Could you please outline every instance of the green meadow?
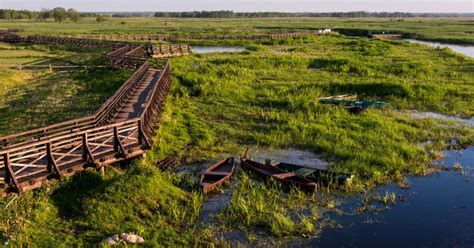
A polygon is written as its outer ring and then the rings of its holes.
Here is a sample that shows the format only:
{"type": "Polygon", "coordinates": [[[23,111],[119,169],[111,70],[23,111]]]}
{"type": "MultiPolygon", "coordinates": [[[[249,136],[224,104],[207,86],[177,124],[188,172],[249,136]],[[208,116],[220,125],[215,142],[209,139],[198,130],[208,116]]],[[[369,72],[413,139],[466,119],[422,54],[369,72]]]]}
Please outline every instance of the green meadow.
{"type": "Polygon", "coordinates": [[[31,45],[18,45],[0,44],[0,135],[5,135],[40,127],[72,119],[86,116],[93,113],[132,73],[128,71],[101,67],[95,68],[96,65],[103,65],[105,61],[101,55],[106,51],[57,46],[31,45]],[[57,66],[67,66],[86,65],[90,67],[87,71],[80,69],[57,71],[50,71],[48,65],[57,66]],[[32,70],[26,69],[19,70],[19,66],[32,66],[42,65],[47,67],[32,70]]]}
{"type": "Polygon", "coordinates": [[[158,33],[171,34],[245,34],[277,32],[317,30],[326,27],[337,29],[350,29],[379,32],[383,31],[390,32],[397,32],[409,34],[416,34],[417,38],[425,40],[442,41],[449,43],[474,44],[472,29],[473,22],[472,18],[250,18],[214,19],[192,18],[150,18],[108,18],[106,22],[97,22],[95,18],[85,18],[76,23],[67,20],[61,23],[57,23],[50,19],[42,22],[31,20],[16,20],[12,21],[0,20],[0,28],[8,28],[30,34],[70,35],[87,33],[100,34],[154,34],[158,33]]]}
{"type": "MultiPolygon", "coordinates": [[[[224,234],[240,232],[242,244],[275,245],[289,239],[315,236],[325,227],[321,214],[337,207],[333,198],[341,194],[361,194],[377,185],[393,182],[402,184],[407,175],[424,175],[433,170],[433,161],[454,138],[462,147],[474,144],[474,128],[448,121],[415,117],[413,111],[438,113],[465,118],[474,117],[474,59],[455,53],[449,49],[437,49],[401,41],[385,41],[334,34],[325,36],[256,41],[205,41],[209,44],[242,45],[247,51],[235,53],[193,54],[189,56],[172,58],[173,82],[152,150],[142,159],[108,168],[104,176],[95,171],[86,171],[61,182],[53,181],[40,189],[17,196],[11,195],[0,200],[0,206],[4,211],[0,218],[0,239],[12,246],[95,246],[107,237],[123,232],[135,232],[146,240],[145,246],[226,246],[224,234]],[[209,222],[200,217],[206,198],[198,190],[197,177],[171,172],[162,172],[153,167],[156,162],[176,152],[184,163],[197,166],[206,162],[219,160],[228,155],[240,156],[246,147],[272,150],[289,148],[310,150],[330,162],[333,170],[355,174],[353,183],[341,188],[329,186],[316,195],[308,195],[296,189],[285,190],[274,181],[264,182],[239,169],[229,184],[223,187],[232,190],[230,200],[219,214],[209,222]],[[386,107],[369,109],[358,115],[351,114],[345,109],[322,104],[317,99],[326,96],[357,93],[361,99],[388,102],[386,107]],[[180,148],[190,144],[191,148],[186,154],[180,148]]],[[[416,32],[424,39],[452,41],[473,44],[471,20],[466,19],[335,19],[313,18],[289,19],[235,19],[225,20],[199,19],[111,18],[106,24],[87,19],[74,23],[32,22],[28,21],[0,22],[0,27],[22,29],[23,33],[73,34],[80,33],[229,33],[281,32],[325,27],[340,28],[387,29],[404,32],[416,32]]],[[[101,67],[84,71],[63,72],[0,70],[0,134],[7,134],[92,113],[132,72],[101,67]]],[[[0,46],[0,59],[60,60],[89,65],[104,65],[103,51],[44,45],[4,45],[0,46]],[[19,49],[22,53],[12,53],[11,49],[19,49]]],[[[390,204],[390,193],[386,194],[385,204],[390,204]]],[[[197,45],[203,41],[183,40],[197,45]]]]}

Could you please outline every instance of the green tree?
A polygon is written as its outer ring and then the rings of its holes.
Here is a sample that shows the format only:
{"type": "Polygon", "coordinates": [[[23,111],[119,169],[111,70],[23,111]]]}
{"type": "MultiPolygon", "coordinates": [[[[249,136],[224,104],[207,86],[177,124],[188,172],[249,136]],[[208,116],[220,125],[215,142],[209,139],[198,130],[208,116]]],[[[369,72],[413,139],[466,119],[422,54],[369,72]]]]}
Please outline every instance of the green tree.
{"type": "Polygon", "coordinates": [[[61,22],[66,19],[66,11],[65,9],[61,7],[58,7],[53,9],[53,17],[56,22],[61,22]]]}
{"type": "Polygon", "coordinates": [[[72,8],[71,8],[67,10],[67,15],[70,19],[71,21],[75,22],[79,21],[81,17],[79,12],[76,10],[72,8]]]}
{"type": "Polygon", "coordinates": [[[51,18],[51,13],[52,11],[48,9],[43,8],[43,10],[42,8],[38,15],[38,19],[42,21],[44,20],[48,20],[46,19],[51,18]]]}
{"type": "Polygon", "coordinates": [[[97,22],[103,22],[107,21],[107,18],[106,17],[102,15],[98,15],[96,19],[97,22]]]}

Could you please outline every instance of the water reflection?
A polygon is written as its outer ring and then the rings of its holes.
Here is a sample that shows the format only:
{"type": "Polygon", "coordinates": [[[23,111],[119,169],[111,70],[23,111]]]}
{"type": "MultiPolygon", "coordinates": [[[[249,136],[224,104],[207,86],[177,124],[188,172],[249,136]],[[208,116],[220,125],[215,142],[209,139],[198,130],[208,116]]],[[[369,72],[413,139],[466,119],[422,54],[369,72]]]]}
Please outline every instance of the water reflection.
{"type": "Polygon", "coordinates": [[[408,41],[412,43],[421,44],[427,45],[433,47],[447,47],[451,49],[456,52],[463,54],[470,57],[474,57],[474,46],[470,45],[459,45],[449,44],[437,42],[433,42],[423,41],[411,39],[406,39],[406,41],[408,41]]]}
{"type": "Polygon", "coordinates": [[[373,204],[384,210],[363,214],[359,214],[360,207],[371,203],[364,202],[361,196],[342,199],[344,203],[342,207],[345,214],[341,215],[328,213],[328,217],[334,219],[343,228],[329,228],[324,230],[320,237],[310,240],[299,241],[290,245],[307,246],[336,247],[473,247],[474,243],[474,177],[471,173],[474,169],[474,147],[460,151],[447,151],[443,164],[451,169],[456,164],[460,164],[464,168],[460,171],[444,171],[425,177],[409,177],[409,189],[403,189],[393,184],[378,188],[376,192],[383,195],[387,192],[394,192],[397,196],[397,203],[393,206],[384,207],[379,204],[373,204]]]}

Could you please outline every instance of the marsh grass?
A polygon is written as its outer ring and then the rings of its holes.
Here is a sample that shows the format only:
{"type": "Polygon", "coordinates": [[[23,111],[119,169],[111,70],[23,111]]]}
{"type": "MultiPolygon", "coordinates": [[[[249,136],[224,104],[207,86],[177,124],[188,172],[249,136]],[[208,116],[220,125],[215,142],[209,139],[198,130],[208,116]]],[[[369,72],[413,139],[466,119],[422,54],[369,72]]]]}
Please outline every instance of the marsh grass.
{"type": "MultiPolygon", "coordinates": [[[[431,166],[437,150],[442,149],[450,138],[456,137],[464,144],[473,144],[474,130],[468,127],[454,126],[432,119],[414,119],[402,111],[430,111],[465,117],[474,116],[473,60],[445,49],[435,50],[403,42],[379,41],[333,35],[309,38],[268,41],[229,41],[225,44],[239,44],[247,47],[247,51],[235,54],[194,55],[172,59],[173,86],[160,121],[153,149],[147,152],[147,157],[127,171],[109,170],[104,178],[94,171],[83,172],[61,183],[51,183],[39,190],[25,193],[18,197],[0,217],[2,240],[25,246],[33,243],[39,246],[94,246],[104,238],[120,232],[134,232],[143,236],[149,246],[202,246],[216,243],[216,230],[200,224],[198,218],[204,198],[196,191],[196,178],[157,171],[152,164],[175,152],[188,164],[231,154],[240,155],[244,146],[279,148],[302,148],[314,151],[333,164],[332,170],[356,175],[352,185],[344,190],[364,192],[375,185],[392,181],[401,181],[409,174],[424,174],[431,166]],[[390,102],[385,109],[370,109],[359,115],[351,115],[344,109],[319,104],[318,97],[356,92],[363,99],[390,102]],[[181,148],[190,143],[193,147],[187,152],[182,152],[181,148]],[[423,147],[418,144],[430,140],[430,145],[423,147]]],[[[27,128],[87,113],[101,103],[123,80],[129,72],[107,69],[67,75],[38,74],[3,72],[13,99],[3,99],[0,132],[7,133],[15,131],[17,127],[27,128]],[[52,96],[55,100],[53,105],[57,113],[48,107],[52,96]],[[32,115],[36,117],[31,123],[27,121],[32,115]],[[53,115],[45,117],[46,110],[53,115]]],[[[239,172],[233,179],[236,185],[230,202],[219,217],[221,224],[216,229],[240,229],[246,231],[248,241],[256,241],[261,233],[279,238],[301,235],[311,236],[322,226],[320,217],[322,210],[316,198],[295,189],[285,193],[277,183],[257,180],[247,173],[239,172]]],[[[279,31],[310,28],[328,19],[312,19],[238,20],[124,19],[126,24],[117,23],[113,18],[105,24],[93,23],[87,19],[77,24],[32,23],[27,21],[0,22],[0,26],[27,28],[26,33],[42,32],[51,34],[88,32],[153,33],[159,32],[221,33],[228,27],[240,27],[244,33],[263,32],[279,27],[279,31]]],[[[54,48],[39,46],[30,49],[47,53],[57,49],[67,54],[78,52],[90,55],[64,57],[69,62],[100,64],[99,52],[65,47],[54,48]]],[[[393,204],[394,195],[388,193],[366,200],[359,212],[375,211],[374,204],[393,204]]],[[[354,19],[349,24],[337,22],[333,25],[365,25],[367,19],[354,19]]],[[[322,206],[336,211],[337,203],[329,199],[321,202],[322,206]]],[[[443,30],[462,24],[466,20],[455,20],[443,26],[443,30]]],[[[426,25],[437,28],[439,20],[431,20],[426,25]]],[[[464,35],[446,35],[454,39],[468,39],[464,35]]],[[[12,197],[0,200],[1,207],[6,205],[12,197]]],[[[328,186],[323,193],[331,194],[335,190],[328,186]]],[[[382,26],[392,26],[391,22],[383,20],[382,26]]],[[[418,29],[425,24],[415,24],[418,29]]]]}
{"type": "Polygon", "coordinates": [[[315,230],[314,222],[318,220],[319,214],[316,209],[307,208],[316,201],[315,195],[308,195],[297,189],[292,189],[287,193],[282,189],[281,185],[272,180],[268,181],[257,180],[242,170],[237,177],[237,185],[233,191],[232,197],[230,202],[223,212],[220,217],[228,226],[235,228],[244,228],[250,232],[256,229],[268,232],[275,237],[281,237],[299,235],[311,235],[315,230]],[[301,210],[306,210],[305,214],[299,214],[301,210]]]}
{"type": "MultiPolygon", "coordinates": [[[[131,75],[131,71],[107,68],[97,68],[88,70],[54,73],[47,71],[24,71],[5,69],[0,69],[0,136],[39,127],[63,121],[86,116],[92,113],[131,75]]],[[[22,44],[10,45],[4,44],[0,50],[0,59],[5,58],[10,64],[17,64],[16,58],[28,59],[30,64],[45,64],[62,65],[79,64],[96,65],[104,63],[99,49],[87,49],[62,46],[53,46],[22,44]]]]}
{"type": "Polygon", "coordinates": [[[473,130],[466,127],[441,127],[431,119],[415,120],[397,111],[414,109],[441,112],[455,115],[470,116],[474,113],[469,96],[474,92],[469,80],[473,75],[469,67],[473,60],[444,54],[433,54],[420,47],[398,42],[368,41],[363,38],[318,37],[310,44],[300,45],[309,51],[304,55],[282,55],[274,52],[282,47],[274,46],[247,54],[211,54],[203,56],[192,56],[173,59],[174,77],[173,101],[166,107],[176,109],[173,118],[165,117],[162,128],[177,133],[187,142],[196,137],[200,138],[195,145],[209,152],[208,156],[219,147],[224,151],[238,153],[239,145],[253,145],[276,148],[297,147],[309,148],[338,165],[339,171],[358,175],[355,183],[367,186],[401,179],[407,174],[422,174],[430,165],[431,157],[418,144],[426,140],[434,140],[436,145],[429,149],[441,148],[447,138],[455,133],[469,144],[473,130]],[[348,114],[345,110],[319,104],[318,97],[356,92],[363,99],[389,102],[389,107],[382,109],[371,109],[357,116],[348,114]],[[353,43],[359,47],[370,47],[347,49],[346,43],[353,43]],[[309,71],[308,66],[316,66],[321,70],[309,71]],[[331,56],[322,56],[329,49],[331,56]]]}
{"type": "MultiPolygon", "coordinates": [[[[35,244],[41,246],[79,245],[98,244],[105,238],[114,234],[125,232],[133,232],[144,237],[147,244],[178,245],[195,245],[207,238],[199,230],[195,229],[203,199],[202,195],[195,193],[186,193],[169,182],[157,169],[136,162],[126,173],[117,173],[116,170],[107,171],[106,176],[102,177],[96,171],[86,171],[76,175],[65,182],[53,184],[36,191],[31,191],[21,195],[3,212],[1,230],[3,242],[7,241],[19,245],[35,244]]],[[[2,199],[2,204],[8,202],[12,197],[2,199]]]]}
{"type": "MultiPolygon", "coordinates": [[[[472,20],[468,18],[404,18],[402,23],[396,18],[232,18],[228,19],[160,18],[145,18],[109,18],[106,22],[100,23],[96,22],[95,18],[84,18],[76,23],[69,21],[57,23],[52,20],[43,21],[29,20],[0,20],[0,27],[20,30],[24,33],[33,34],[47,34],[56,35],[60,34],[109,33],[125,34],[129,33],[140,34],[154,34],[158,33],[171,34],[247,34],[277,32],[288,32],[311,31],[325,27],[348,30],[355,34],[366,35],[370,31],[374,33],[381,32],[392,32],[403,33],[419,39],[464,44],[474,44],[474,39],[472,35],[472,20]]],[[[276,44],[286,44],[287,40],[276,41],[276,44]]],[[[267,44],[275,44],[273,40],[267,44]]],[[[222,43],[227,41],[218,41],[222,43]]]]}

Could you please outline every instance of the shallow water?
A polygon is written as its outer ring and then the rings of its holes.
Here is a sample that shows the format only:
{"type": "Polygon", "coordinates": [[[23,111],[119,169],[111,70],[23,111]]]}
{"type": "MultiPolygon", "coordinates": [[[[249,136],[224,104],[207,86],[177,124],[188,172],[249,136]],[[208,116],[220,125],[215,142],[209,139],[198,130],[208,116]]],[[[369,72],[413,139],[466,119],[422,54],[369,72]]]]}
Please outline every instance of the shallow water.
{"type": "Polygon", "coordinates": [[[470,45],[461,45],[449,44],[437,42],[422,41],[418,40],[410,39],[404,39],[407,41],[413,43],[420,44],[424,44],[433,47],[447,47],[451,49],[456,52],[463,54],[470,57],[474,57],[474,46],[470,45]]]}
{"type": "Polygon", "coordinates": [[[339,215],[331,213],[325,215],[337,222],[342,228],[325,228],[320,237],[308,240],[293,242],[287,246],[353,247],[474,247],[474,147],[459,151],[447,151],[443,164],[451,168],[456,163],[460,163],[463,167],[463,172],[449,171],[444,171],[425,177],[412,177],[408,179],[410,186],[407,190],[392,184],[379,188],[375,191],[383,195],[387,192],[395,192],[398,198],[395,205],[385,208],[379,202],[378,207],[382,208],[381,212],[376,211],[366,214],[357,214],[356,209],[362,205],[362,200],[360,196],[343,198],[341,207],[345,214],[339,215]]]}
{"type": "Polygon", "coordinates": [[[431,112],[420,112],[414,111],[412,114],[417,118],[431,118],[443,120],[453,121],[461,123],[471,127],[474,127],[474,117],[473,117],[469,119],[465,119],[458,117],[445,115],[437,113],[431,112]]]}
{"type": "Polygon", "coordinates": [[[215,53],[223,53],[227,52],[232,53],[245,51],[245,48],[243,47],[214,47],[208,46],[210,47],[202,46],[198,46],[194,47],[194,45],[191,49],[192,53],[200,54],[215,53]]]}

